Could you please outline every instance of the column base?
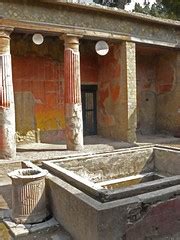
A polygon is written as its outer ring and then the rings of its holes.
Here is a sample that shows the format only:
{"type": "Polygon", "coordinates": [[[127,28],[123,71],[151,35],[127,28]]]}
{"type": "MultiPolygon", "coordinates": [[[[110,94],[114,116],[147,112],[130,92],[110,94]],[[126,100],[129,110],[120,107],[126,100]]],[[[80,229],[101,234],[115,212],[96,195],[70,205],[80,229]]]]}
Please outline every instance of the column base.
{"type": "Polygon", "coordinates": [[[10,109],[0,109],[0,159],[12,159],[16,157],[16,150],[15,131],[15,126],[14,113],[14,109],[8,108],[10,109]]]}
{"type": "Polygon", "coordinates": [[[65,131],[67,148],[68,150],[79,151],[83,149],[84,148],[83,141],[83,130],[82,111],[82,107],[81,103],[71,104],[67,104],[66,102],[65,107],[65,111],[66,129],[65,131]]]}

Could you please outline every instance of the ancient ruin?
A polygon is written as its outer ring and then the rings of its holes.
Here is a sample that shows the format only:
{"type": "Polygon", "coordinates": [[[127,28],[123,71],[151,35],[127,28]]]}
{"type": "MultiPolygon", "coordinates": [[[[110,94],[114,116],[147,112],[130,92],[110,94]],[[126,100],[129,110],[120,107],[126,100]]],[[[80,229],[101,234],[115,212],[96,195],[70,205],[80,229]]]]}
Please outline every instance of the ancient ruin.
{"type": "MultiPolygon", "coordinates": [[[[63,234],[63,239],[90,240],[143,240],[148,239],[156,240],[180,238],[179,210],[180,202],[180,141],[179,137],[180,131],[180,22],[171,20],[162,19],[93,4],[78,4],[67,1],[45,0],[32,1],[20,0],[0,0],[0,181],[0,217],[15,237],[26,237],[49,226],[57,226],[57,234],[63,234]],[[99,55],[96,46],[98,41],[105,41],[108,48],[106,54],[99,55]],[[44,168],[50,172],[40,177],[41,183],[34,184],[33,177],[46,171],[44,168]],[[7,174],[13,171],[20,173],[16,180],[11,174],[13,185],[7,174]],[[29,180],[22,183],[22,177],[29,180]],[[14,198],[11,197],[11,190],[14,194],[14,198]]],[[[0,221],[0,233],[7,234],[7,230],[0,221]]],[[[53,240],[54,233],[49,232],[48,238],[53,240]]]]}

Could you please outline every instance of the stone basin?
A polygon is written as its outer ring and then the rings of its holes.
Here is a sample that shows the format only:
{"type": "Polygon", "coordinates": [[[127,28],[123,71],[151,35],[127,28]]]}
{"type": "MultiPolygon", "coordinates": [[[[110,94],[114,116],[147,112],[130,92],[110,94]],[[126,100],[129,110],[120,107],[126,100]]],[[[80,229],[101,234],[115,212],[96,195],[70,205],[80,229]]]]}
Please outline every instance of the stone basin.
{"type": "Polygon", "coordinates": [[[81,157],[74,157],[63,160],[58,160],[48,161],[43,163],[44,167],[48,169],[52,173],[57,176],[83,191],[92,197],[102,202],[110,201],[127,197],[130,197],[138,194],[156,190],[178,184],[180,184],[180,168],[177,173],[176,167],[173,163],[174,167],[170,167],[174,161],[178,166],[179,164],[178,160],[180,155],[178,149],[172,149],[160,147],[135,147],[127,150],[115,151],[108,153],[94,155],[81,157]],[[170,152],[172,156],[168,162],[170,152]]]}
{"type": "Polygon", "coordinates": [[[45,162],[43,163],[43,167],[48,169],[50,173],[47,180],[48,184],[48,194],[52,213],[59,222],[70,233],[74,239],[83,240],[132,240],[136,239],[141,240],[145,240],[180,239],[180,149],[156,146],[150,146],[148,147],[139,147],[123,150],[119,150],[108,153],[101,154],[89,155],[82,157],[73,157],[45,162]]]}

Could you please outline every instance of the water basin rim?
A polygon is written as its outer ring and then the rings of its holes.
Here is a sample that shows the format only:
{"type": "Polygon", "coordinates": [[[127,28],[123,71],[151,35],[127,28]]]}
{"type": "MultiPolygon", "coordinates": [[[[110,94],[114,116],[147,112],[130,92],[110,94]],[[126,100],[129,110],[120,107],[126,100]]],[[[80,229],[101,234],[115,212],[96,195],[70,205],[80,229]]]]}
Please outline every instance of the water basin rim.
{"type": "Polygon", "coordinates": [[[8,172],[8,176],[12,179],[33,179],[45,177],[48,173],[48,171],[43,169],[40,172],[39,168],[38,170],[34,168],[35,169],[31,168],[24,168],[22,169],[17,169],[9,173],[8,172]],[[29,174],[25,175],[25,173],[23,176],[23,172],[27,172],[27,171],[31,172],[29,171],[37,172],[37,173],[30,175],[32,174],[27,175],[29,174]]]}

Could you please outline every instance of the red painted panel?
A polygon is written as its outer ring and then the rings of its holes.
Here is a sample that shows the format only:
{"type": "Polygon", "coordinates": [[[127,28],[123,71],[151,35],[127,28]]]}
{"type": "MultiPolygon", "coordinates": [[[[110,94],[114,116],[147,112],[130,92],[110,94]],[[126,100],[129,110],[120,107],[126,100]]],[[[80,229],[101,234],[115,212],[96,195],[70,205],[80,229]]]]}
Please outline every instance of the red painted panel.
{"type": "Polygon", "coordinates": [[[115,114],[113,111],[113,107],[117,102],[120,98],[121,66],[120,61],[121,63],[120,45],[118,44],[111,44],[109,53],[105,56],[99,56],[98,68],[99,74],[98,73],[99,89],[99,114],[100,124],[103,126],[109,127],[115,124],[115,114]]]}
{"type": "Polygon", "coordinates": [[[172,66],[170,61],[164,58],[160,58],[159,63],[157,67],[157,74],[156,89],[157,93],[163,93],[171,91],[172,87],[173,87],[174,75],[174,70],[172,66]]]}
{"type": "Polygon", "coordinates": [[[82,55],[81,58],[81,82],[84,83],[89,83],[94,84],[98,82],[98,70],[97,54],[95,53],[92,55],[82,55]]]}
{"type": "MultiPolygon", "coordinates": [[[[34,110],[37,127],[44,131],[48,130],[63,129],[64,127],[64,101],[62,101],[63,91],[64,93],[62,80],[63,78],[63,68],[60,62],[55,61],[47,57],[21,56],[13,56],[13,73],[14,91],[22,93],[25,92],[30,92],[33,96],[35,101],[35,105],[34,110]]],[[[20,112],[16,114],[21,114],[20,112]]],[[[23,108],[23,102],[22,105],[23,108]]]]}

